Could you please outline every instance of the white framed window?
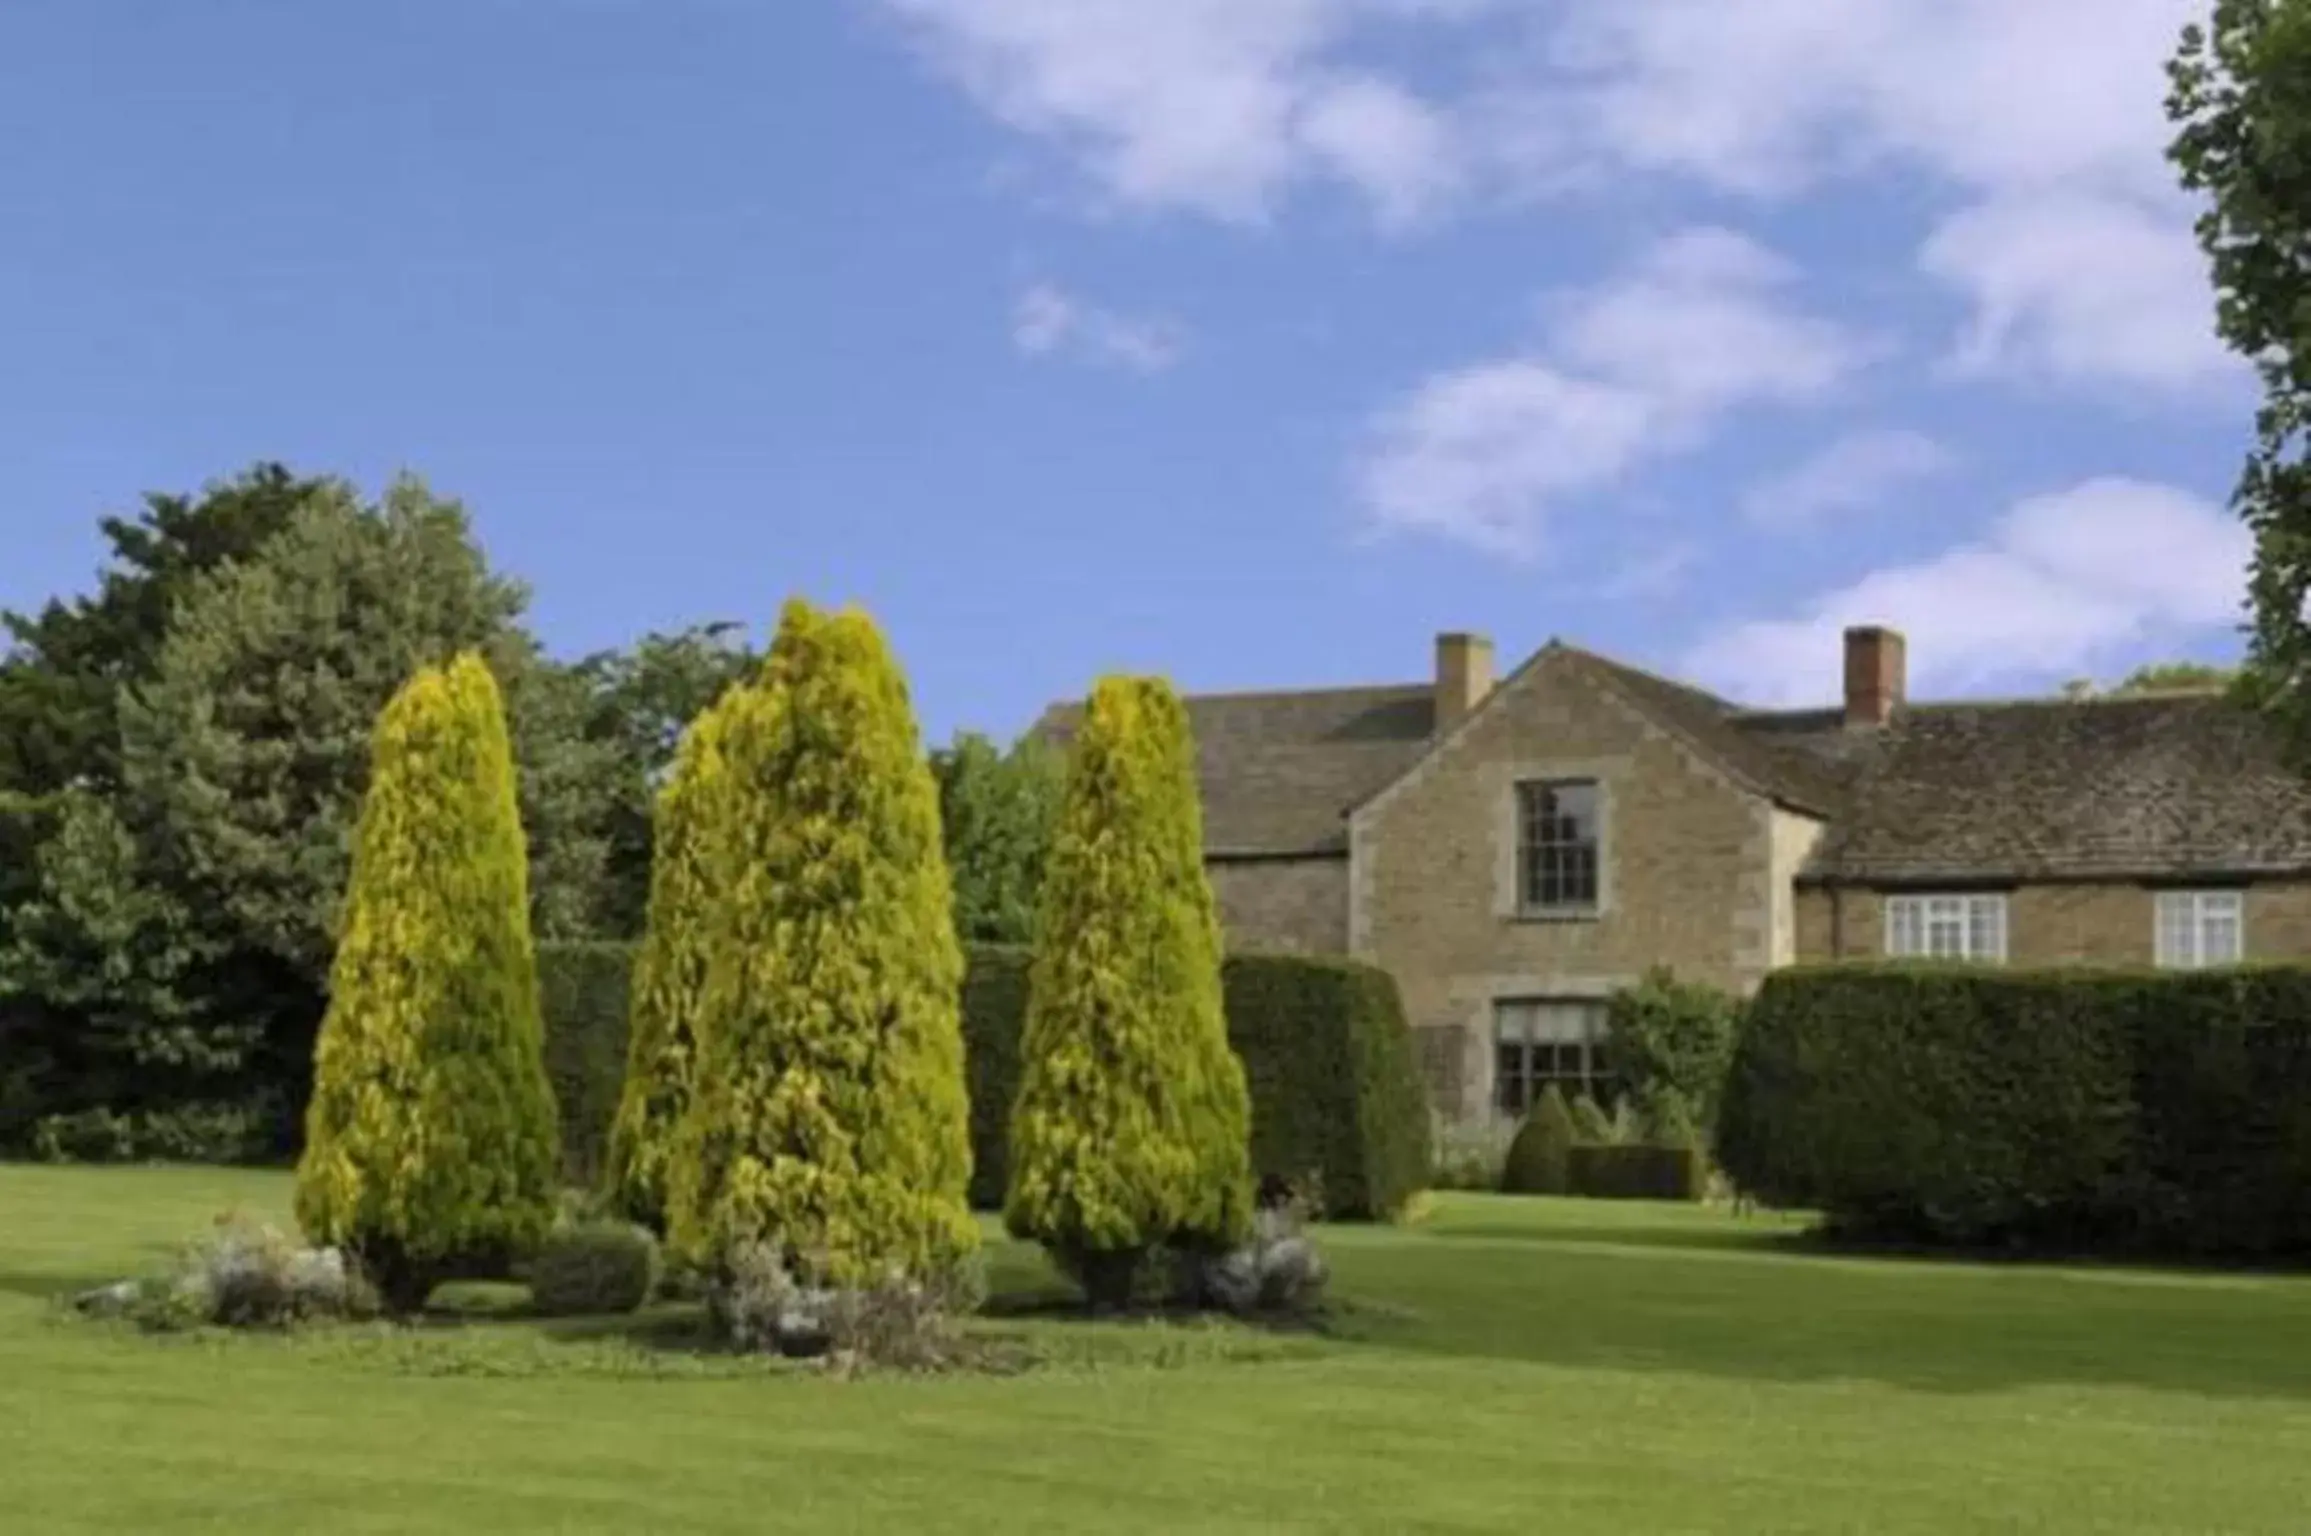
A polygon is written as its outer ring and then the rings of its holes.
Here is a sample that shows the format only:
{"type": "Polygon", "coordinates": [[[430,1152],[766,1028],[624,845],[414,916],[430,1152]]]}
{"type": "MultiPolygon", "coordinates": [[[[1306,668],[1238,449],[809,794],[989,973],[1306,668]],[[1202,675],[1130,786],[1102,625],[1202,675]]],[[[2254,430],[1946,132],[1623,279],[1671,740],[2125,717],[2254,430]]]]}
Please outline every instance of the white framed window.
{"type": "Polygon", "coordinates": [[[1885,952],[1889,957],[1947,959],[2002,964],[2007,954],[2007,897],[2002,893],[1897,895],[1885,900],[1885,952]]]}
{"type": "Polygon", "coordinates": [[[1495,1002],[1495,1112],[1506,1120],[1522,1119],[1552,1081],[1568,1101],[1584,1093],[1597,1096],[1606,1076],[1603,1054],[1607,1023],[1607,1004],[1596,999],[1505,999],[1495,1002]]]}
{"type": "Polygon", "coordinates": [[[2155,903],[2154,942],[2156,965],[2161,968],[2197,968],[2237,964],[2243,959],[2244,892],[2236,890],[2183,890],[2157,892],[2155,903]]]}
{"type": "Polygon", "coordinates": [[[1596,780],[1523,781],[1516,785],[1517,823],[1517,904],[1526,913],[1593,912],[1599,905],[1601,882],[1601,791],[1596,780]]]}

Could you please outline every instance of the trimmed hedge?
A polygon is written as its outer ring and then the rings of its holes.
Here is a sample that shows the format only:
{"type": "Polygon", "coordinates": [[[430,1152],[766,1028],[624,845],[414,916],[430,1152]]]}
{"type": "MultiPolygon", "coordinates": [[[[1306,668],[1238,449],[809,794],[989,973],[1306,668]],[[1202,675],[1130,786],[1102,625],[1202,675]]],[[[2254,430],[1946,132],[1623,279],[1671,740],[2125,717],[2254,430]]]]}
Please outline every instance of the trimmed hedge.
{"type": "Polygon", "coordinates": [[[990,945],[967,947],[962,1007],[973,1163],[969,1192],[970,1204],[981,1210],[998,1210],[1004,1205],[1008,1174],[1007,1141],[1012,1102],[1020,1072],[1020,1033],[1025,1014],[1030,950],[1026,946],[990,945]]]}
{"type": "Polygon", "coordinates": [[[1699,1201],[1707,1194],[1708,1162],[1702,1151],[1690,1144],[1580,1144],[1569,1149],[1568,1174],[1572,1194],[1594,1198],[1675,1201],[1699,1201]]]}
{"type": "MultiPolygon", "coordinates": [[[[1253,1102],[1252,1157],[1256,1175],[1301,1184],[1315,1174],[1329,1216],[1389,1219],[1428,1182],[1431,1118],[1393,978],[1375,968],[1344,960],[1237,955],[1223,969],[1231,1043],[1245,1062],[1253,1102]]],[[[561,1105],[566,1180],[590,1188],[603,1165],[608,1124],[617,1104],[625,1062],[627,990],[634,945],[622,943],[551,943],[538,948],[548,1071],[561,1105]]],[[[963,1009],[973,1156],[971,1203],[984,1210],[1001,1207],[1007,1179],[1006,1140],[1025,1002],[1028,950],[1011,946],[968,947],[963,1009]]]]}
{"type": "MultiPolygon", "coordinates": [[[[1245,1065],[1252,1103],[1252,1161],[1255,1175],[1318,1196],[1327,1215],[1350,1219],[1392,1219],[1427,1182],[1431,1117],[1393,978],[1375,967],[1340,959],[1238,954],[1224,961],[1223,981],[1230,1042],[1245,1065]]],[[[1026,951],[1008,946],[970,947],[964,997],[964,1023],[973,1107],[974,1204],[999,1205],[1007,1179],[1006,1122],[1017,1081],[1019,1033],[1024,1010],[1026,951]]]]}
{"type": "Polygon", "coordinates": [[[1865,1237],[1954,1244],[2261,1257],[2311,1254],[2311,968],[2272,967],[2180,973],[2036,972],[1915,965],[1808,967],[1770,976],[1756,998],[1735,1059],[1717,1143],[1720,1161],[1739,1186],[1772,1204],[1821,1209],[1832,1228],[1865,1237]]]}
{"type": "Polygon", "coordinates": [[[565,1183],[590,1190],[598,1185],[605,1169],[609,1131],[619,1103],[626,1064],[629,994],[637,946],[629,942],[541,942],[537,951],[547,1073],[560,1108],[561,1176],[565,1183]]]}

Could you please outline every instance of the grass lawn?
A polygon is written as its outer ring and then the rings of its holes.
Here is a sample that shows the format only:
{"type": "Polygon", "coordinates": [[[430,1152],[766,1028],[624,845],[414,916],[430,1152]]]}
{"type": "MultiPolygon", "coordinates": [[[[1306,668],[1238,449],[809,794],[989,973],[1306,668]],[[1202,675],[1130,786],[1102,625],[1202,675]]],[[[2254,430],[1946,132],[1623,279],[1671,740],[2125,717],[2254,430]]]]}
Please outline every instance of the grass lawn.
{"type": "MultiPolygon", "coordinates": [[[[1063,1361],[1024,1377],[842,1382],[672,1353],[600,1328],[493,1320],[411,1334],[349,1329],[293,1340],[203,1336],[158,1340],[61,1315],[58,1295],[150,1266],[226,1206],[281,1216],[285,1175],[189,1169],[90,1170],[0,1167],[0,1528],[25,1531],[925,1531],[1526,1530],[1619,1532],[2300,1531],[2311,1529],[2311,1279],[1836,1259],[1792,1248],[1777,1221],[1688,1209],[1455,1196],[1415,1230],[1333,1229],[1323,1235],[1348,1312],[1336,1338],[1276,1338],[1228,1329],[1009,1321],[1063,1361]]],[[[1049,1284],[1030,1253],[998,1249],[995,1280],[1006,1295],[1049,1284]]]]}

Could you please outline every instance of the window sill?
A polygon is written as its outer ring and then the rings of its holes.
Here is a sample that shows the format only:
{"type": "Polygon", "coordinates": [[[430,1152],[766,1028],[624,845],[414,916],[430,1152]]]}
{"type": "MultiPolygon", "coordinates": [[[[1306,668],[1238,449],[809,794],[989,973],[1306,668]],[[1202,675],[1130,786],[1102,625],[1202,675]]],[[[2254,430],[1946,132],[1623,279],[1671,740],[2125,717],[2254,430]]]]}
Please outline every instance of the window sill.
{"type": "Polygon", "coordinates": [[[1604,911],[1599,906],[1574,907],[1522,908],[1511,914],[1510,920],[1517,923],[1538,924],[1591,923],[1601,920],[1604,911]]]}

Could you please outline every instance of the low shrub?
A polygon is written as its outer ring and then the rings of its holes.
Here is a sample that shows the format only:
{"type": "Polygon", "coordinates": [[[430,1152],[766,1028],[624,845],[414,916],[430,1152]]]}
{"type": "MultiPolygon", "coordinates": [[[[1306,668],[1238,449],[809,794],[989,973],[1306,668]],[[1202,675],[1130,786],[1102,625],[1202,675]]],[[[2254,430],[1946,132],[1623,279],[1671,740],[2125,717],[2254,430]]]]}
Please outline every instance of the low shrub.
{"type": "Polygon", "coordinates": [[[630,1222],[594,1219],[563,1226],[551,1233],[527,1266],[533,1311],[542,1316],[557,1317],[629,1314],[641,1308],[656,1294],[662,1275],[658,1242],[649,1231],[630,1222]]]}
{"type": "Polygon", "coordinates": [[[376,1293],[336,1248],[305,1248],[273,1227],[237,1216],[224,1216],[207,1238],[188,1247],[168,1272],[144,1281],[126,1281],[83,1294],[76,1303],[83,1312],[127,1316],[148,1329],[165,1332],[203,1326],[274,1330],[311,1322],[375,1317],[379,1308],[376,1293]]]}
{"type": "Polygon", "coordinates": [[[617,1110],[626,1066],[629,992],[635,945],[622,942],[546,942],[537,947],[537,965],[544,1030],[544,1060],[558,1109],[561,1176],[565,1182],[592,1189],[604,1175],[610,1126],[617,1110]]]}
{"type": "Polygon", "coordinates": [[[1569,1108],[1576,1141],[1591,1144],[1611,1143],[1619,1139],[1616,1118],[1609,1115],[1589,1093],[1583,1092],[1572,1099],[1569,1108]]]}
{"type": "Polygon", "coordinates": [[[1572,1115],[1559,1088],[1554,1083],[1548,1084],[1509,1144],[1501,1187],[1507,1193],[1561,1195],[1571,1193],[1570,1156],[1578,1138],[1572,1115]]]}
{"type": "Polygon", "coordinates": [[[1571,1147],[1568,1158],[1568,1183],[1573,1194],[1590,1198],[1701,1201],[1710,1189],[1710,1171],[1706,1157],[1690,1142],[1679,1144],[1582,1144],[1571,1147]]]}
{"type": "Polygon", "coordinates": [[[264,1097],[248,1103],[192,1103],[166,1109],[116,1110],[102,1105],[43,1117],[33,1123],[29,1147],[36,1160],[58,1163],[120,1163],[153,1161],[226,1164],[259,1162],[270,1158],[279,1144],[287,1116],[278,1098],[264,1097]]]}

